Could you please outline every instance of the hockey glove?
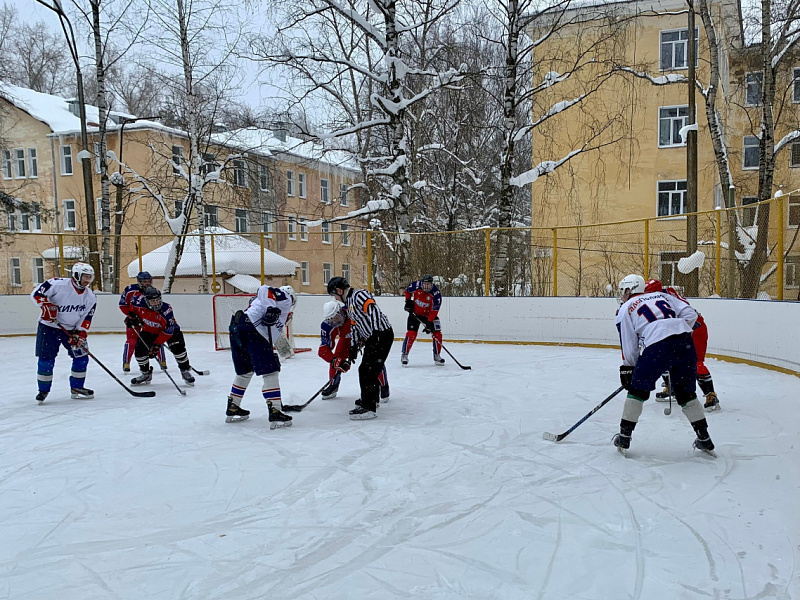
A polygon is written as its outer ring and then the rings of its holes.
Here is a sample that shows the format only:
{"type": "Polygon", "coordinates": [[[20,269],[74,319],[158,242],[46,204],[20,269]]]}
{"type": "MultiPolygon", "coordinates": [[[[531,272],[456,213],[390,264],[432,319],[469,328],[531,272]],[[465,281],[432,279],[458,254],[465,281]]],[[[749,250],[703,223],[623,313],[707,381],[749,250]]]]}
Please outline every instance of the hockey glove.
{"type": "Polygon", "coordinates": [[[281,312],[279,308],[270,306],[266,310],[264,315],[262,319],[262,323],[267,326],[273,326],[277,323],[280,316],[281,312]]]}
{"type": "Polygon", "coordinates": [[[342,372],[346,372],[350,370],[351,365],[348,359],[336,358],[331,363],[334,369],[342,372]]]}
{"type": "Polygon", "coordinates": [[[435,328],[433,322],[429,321],[423,321],[423,325],[424,325],[423,329],[424,333],[428,334],[432,334],[435,328]]]}
{"type": "Polygon", "coordinates": [[[47,301],[45,301],[40,305],[41,311],[41,317],[44,321],[49,322],[56,322],[57,320],[58,306],[54,304],[47,301]]]}
{"type": "Polygon", "coordinates": [[[135,313],[129,313],[127,317],[125,318],[124,322],[127,328],[132,328],[139,327],[142,323],[140,318],[135,313]]]}
{"type": "Polygon", "coordinates": [[[83,330],[75,330],[70,333],[69,345],[74,349],[81,349],[87,347],[87,332],[83,330]]]}
{"type": "Polygon", "coordinates": [[[632,382],[634,367],[626,365],[622,365],[620,368],[620,380],[621,384],[626,390],[630,390],[632,382]]]}
{"type": "Polygon", "coordinates": [[[414,301],[411,299],[406,299],[404,309],[407,313],[408,312],[413,314],[415,305],[414,301]]]}
{"type": "Polygon", "coordinates": [[[351,363],[355,362],[357,359],[360,350],[361,350],[360,346],[356,345],[352,345],[349,351],[348,360],[351,363]]]}
{"type": "Polygon", "coordinates": [[[161,348],[161,344],[157,343],[154,343],[150,348],[149,352],[148,353],[148,358],[151,358],[158,359],[159,357],[160,352],[161,348]]]}

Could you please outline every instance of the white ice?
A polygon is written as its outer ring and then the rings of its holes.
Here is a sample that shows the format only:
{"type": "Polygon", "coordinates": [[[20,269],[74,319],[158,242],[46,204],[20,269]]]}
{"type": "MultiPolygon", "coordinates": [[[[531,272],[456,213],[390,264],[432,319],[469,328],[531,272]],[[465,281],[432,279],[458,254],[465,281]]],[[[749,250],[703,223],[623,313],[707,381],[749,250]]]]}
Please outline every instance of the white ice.
{"type": "MultiPolygon", "coordinates": [[[[57,361],[53,391],[44,406],[36,405],[34,338],[1,338],[0,351],[5,383],[0,440],[0,598],[26,599],[232,599],[579,599],[800,598],[797,558],[800,554],[798,384],[796,377],[738,364],[709,360],[723,409],[707,416],[718,459],[691,452],[692,431],[678,408],[665,417],[663,403],[647,402],[627,459],[610,445],[622,412],[621,394],[558,444],[542,440],[542,432],[564,432],[618,386],[619,351],[541,346],[447,344],[449,350],[472,371],[461,371],[445,353],[446,367],[433,366],[429,340],[418,340],[406,369],[399,366],[400,344],[396,341],[388,364],[392,396],[374,421],[352,422],[347,414],[358,394],[357,372],[346,374],[337,399],[315,402],[294,417],[294,427],[270,431],[258,383],[254,378],[242,404],[253,412],[247,422],[225,424],[223,412],[233,373],[228,352],[214,352],[211,335],[187,335],[191,363],[210,372],[181,398],[163,373],[154,374],[155,398],[134,399],[91,362],[86,386],[96,390],[95,400],[70,400],[68,390],[69,359],[62,353],[57,361]]],[[[326,365],[312,351],[285,362],[281,377],[285,403],[301,404],[326,382],[326,365]]],[[[120,376],[121,335],[91,335],[92,351],[120,376]]]]}

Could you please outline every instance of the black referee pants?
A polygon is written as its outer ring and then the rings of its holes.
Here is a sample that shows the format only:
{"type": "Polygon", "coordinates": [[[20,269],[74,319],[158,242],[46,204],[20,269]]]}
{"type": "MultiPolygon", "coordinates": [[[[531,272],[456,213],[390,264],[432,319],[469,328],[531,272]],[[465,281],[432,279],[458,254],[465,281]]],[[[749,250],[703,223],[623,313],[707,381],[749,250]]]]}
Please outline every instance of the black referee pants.
{"type": "Polygon", "coordinates": [[[384,366],[394,340],[393,328],[376,332],[368,338],[364,347],[363,355],[359,369],[359,378],[361,393],[361,404],[366,410],[376,411],[380,393],[380,385],[378,377],[384,366]]]}

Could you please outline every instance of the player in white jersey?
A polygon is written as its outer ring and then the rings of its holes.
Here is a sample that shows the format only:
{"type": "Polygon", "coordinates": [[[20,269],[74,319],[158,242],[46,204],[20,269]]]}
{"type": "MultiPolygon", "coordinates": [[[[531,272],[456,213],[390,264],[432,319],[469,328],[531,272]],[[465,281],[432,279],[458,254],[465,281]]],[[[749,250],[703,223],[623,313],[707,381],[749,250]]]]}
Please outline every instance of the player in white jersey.
{"type": "Polygon", "coordinates": [[[249,411],[242,409],[240,405],[248,384],[254,373],[263,377],[262,393],[267,404],[271,429],[291,426],[293,417],[283,414],[279,380],[280,362],[273,343],[281,334],[292,308],[292,298],[280,289],[264,285],[259,288],[257,294],[246,311],[238,311],[232,318],[230,326],[231,354],[236,374],[228,400],[226,415],[226,422],[245,420],[249,417],[249,411]]]}
{"type": "Polygon", "coordinates": [[[84,387],[87,367],[89,359],[88,354],[87,336],[96,306],[96,298],[89,286],[94,278],[94,269],[86,263],[76,263],[72,268],[72,278],[52,278],[39,285],[31,294],[32,301],[41,309],[36,340],[36,354],[38,358],[37,379],[39,392],[36,398],[39,404],[43,403],[51,389],[55,359],[61,346],[65,347],[73,360],[70,380],[71,398],[93,398],[93,391],[84,387]]]}
{"type": "Polygon", "coordinates": [[[622,451],[629,449],[632,433],[642,412],[643,404],[649,397],[662,373],[670,371],[675,398],[696,433],[695,448],[712,453],[715,446],[709,436],[703,409],[696,396],[696,353],[691,333],[698,314],[688,303],[663,292],[644,293],[645,281],[640,275],[629,275],[620,282],[619,289],[621,305],[616,318],[616,325],[620,336],[623,364],[620,368],[620,381],[628,391],[620,425],[620,433],[614,436],[614,445],[622,451]]]}

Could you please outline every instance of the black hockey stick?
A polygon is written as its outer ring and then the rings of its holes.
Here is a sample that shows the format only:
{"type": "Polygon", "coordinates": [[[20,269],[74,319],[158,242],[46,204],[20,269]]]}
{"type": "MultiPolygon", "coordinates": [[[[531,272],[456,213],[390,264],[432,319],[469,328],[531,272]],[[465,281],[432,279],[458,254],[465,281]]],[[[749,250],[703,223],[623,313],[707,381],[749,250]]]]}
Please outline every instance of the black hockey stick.
{"type": "Polygon", "coordinates": [[[210,371],[208,370],[199,370],[193,367],[190,367],[192,371],[199,375],[204,376],[210,375],[210,371]]]}
{"type": "MultiPolygon", "coordinates": [[[[91,358],[106,372],[130,394],[135,397],[153,397],[157,394],[153,391],[141,392],[137,392],[129,388],[98,359],[87,348],[83,348],[87,355],[91,358]]],[[[60,323],[59,328],[68,335],[72,334],[64,328],[60,323]]]]}
{"type": "MultiPolygon", "coordinates": [[[[463,370],[471,370],[471,366],[466,365],[462,365],[449,351],[443,343],[440,343],[441,347],[459,367],[463,370]]],[[[428,321],[423,321],[418,315],[414,314],[414,316],[421,324],[426,325],[428,321]]]]}
{"type": "Polygon", "coordinates": [[[324,389],[334,381],[335,375],[307,401],[300,405],[283,405],[284,412],[301,412],[305,408],[324,391],[324,389]]]}
{"type": "Polygon", "coordinates": [[[601,408],[621,392],[625,386],[621,386],[617,389],[581,419],[565,432],[557,435],[547,432],[543,433],[543,439],[556,442],[563,440],[566,437],[574,430],[589,418],[601,408]]]}
{"type": "MultiPolygon", "coordinates": [[[[186,391],[179,386],[171,376],[167,369],[156,359],[159,363],[161,367],[162,372],[164,372],[175,387],[182,396],[186,396],[186,391]]],[[[144,340],[141,335],[140,330],[135,327],[133,328],[141,342],[147,350],[149,355],[152,353],[152,349],[150,347],[144,340]]]]}

